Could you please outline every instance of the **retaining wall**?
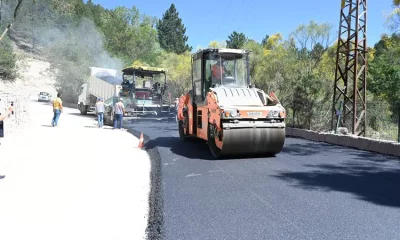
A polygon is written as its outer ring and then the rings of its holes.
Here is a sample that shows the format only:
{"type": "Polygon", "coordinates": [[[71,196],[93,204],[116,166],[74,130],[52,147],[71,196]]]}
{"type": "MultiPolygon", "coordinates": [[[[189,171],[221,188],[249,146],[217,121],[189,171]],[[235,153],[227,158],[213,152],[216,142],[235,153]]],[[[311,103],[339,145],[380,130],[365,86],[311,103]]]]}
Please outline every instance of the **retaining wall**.
{"type": "Polygon", "coordinates": [[[317,132],[313,131],[286,127],[286,136],[293,137],[297,137],[306,139],[314,141],[325,142],[332,144],[364,150],[393,156],[400,157],[400,143],[395,142],[391,141],[381,140],[374,139],[349,135],[343,135],[328,133],[317,132]]]}

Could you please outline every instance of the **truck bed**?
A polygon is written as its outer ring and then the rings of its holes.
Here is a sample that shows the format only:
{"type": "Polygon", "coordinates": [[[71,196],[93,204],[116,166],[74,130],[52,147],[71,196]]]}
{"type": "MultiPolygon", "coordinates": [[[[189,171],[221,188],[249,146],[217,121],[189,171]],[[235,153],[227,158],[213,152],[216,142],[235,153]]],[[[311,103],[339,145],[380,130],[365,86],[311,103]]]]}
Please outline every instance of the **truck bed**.
{"type": "Polygon", "coordinates": [[[89,81],[89,93],[97,97],[100,97],[106,100],[114,96],[117,96],[120,88],[122,88],[118,85],[115,85],[107,82],[94,76],[90,76],[89,81]]]}

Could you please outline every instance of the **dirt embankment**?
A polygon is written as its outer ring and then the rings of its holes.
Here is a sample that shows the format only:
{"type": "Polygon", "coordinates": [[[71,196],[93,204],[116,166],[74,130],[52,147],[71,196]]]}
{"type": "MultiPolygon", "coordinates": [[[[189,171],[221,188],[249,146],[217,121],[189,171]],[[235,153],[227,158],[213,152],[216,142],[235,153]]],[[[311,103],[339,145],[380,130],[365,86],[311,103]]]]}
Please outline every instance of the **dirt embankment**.
{"type": "Polygon", "coordinates": [[[44,60],[40,60],[39,58],[34,55],[29,54],[24,51],[20,49],[14,43],[14,51],[17,57],[17,66],[18,70],[17,75],[17,79],[14,81],[4,81],[0,79],[0,94],[4,94],[27,95],[36,94],[37,92],[44,91],[50,92],[50,93],[55,95],[56,91],[54,87],[55,79],[54,74],[50,70],[50,63],[44,60]]]}
{"type": "Polygon", "coordinates": [[[18,67],[17,78],[15,81],[5,81],[0,78],[0,113],[4,113],[13,101],[15,112],[4,123],[4,135],[6,136],[18,130],[22,130],[26,124],[24,124],[30,121],[29,104],[30,98],[37,98],[37,94],[41,91],[45,91],[50,93],[54,96],[56,95],[56,91],[54,87],[55,79],[54,75],[50,70],[50,63],[46,61],[38,59],[36,56],[29,54],[23,50],[19,49],[14,43],[14,51],[17,57],[17,69],[18,67]]]}

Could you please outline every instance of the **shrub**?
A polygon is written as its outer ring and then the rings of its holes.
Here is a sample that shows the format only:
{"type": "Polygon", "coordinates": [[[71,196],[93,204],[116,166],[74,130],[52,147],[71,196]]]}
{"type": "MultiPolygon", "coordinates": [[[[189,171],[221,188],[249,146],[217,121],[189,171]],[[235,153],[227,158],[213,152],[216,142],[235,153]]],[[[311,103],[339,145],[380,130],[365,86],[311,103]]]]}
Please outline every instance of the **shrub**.
{"type": "Polygon", "coordinates": [[[10,39],[6,35],[0,42],[0,77],[5,80],[15,80],[16,76],[16,57],[13,51],[12,45],[10,39]]]}

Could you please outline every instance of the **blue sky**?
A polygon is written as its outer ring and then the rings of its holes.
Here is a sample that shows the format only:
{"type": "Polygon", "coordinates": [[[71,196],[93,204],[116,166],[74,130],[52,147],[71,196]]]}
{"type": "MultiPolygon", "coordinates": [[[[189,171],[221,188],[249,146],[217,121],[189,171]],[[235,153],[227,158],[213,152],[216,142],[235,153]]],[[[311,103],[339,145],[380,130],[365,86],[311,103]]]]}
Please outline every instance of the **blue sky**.
{"type": "MultiPolygon", "coordinates": [[[[135,2],[130,0],[91,0],[96,4],[100,4],[105,7],[110,9],[119,6],[125,6],[129,8],[133,6],[137,7],[141,13],[161,18],[164,13],[169,7],[171,3],[174,3],[186,28],[186,34],[189,38],[187,43],[195,48],[208,46],[209,42],[213,40],[222,41],[227,40],[229,35],[234,31],[242,32],[248,37],[257,41],[261,41],[266,34],[270,35],[280,32],[285,39],[300,24],[306,24],[310,21],[313,20],[319,23],[327,22],[333,25],[331,38],[336,39],[339,25],[340,7],[340,0],[305,0],[301,1],[297,0],[284,1],[268,0],[204,0],[200,1],[180,0],[171,1],[161,0],[148,0],[135,2]]],[[[367,31],[368,45],[373,46],[380,38],[382,34],[389,31],[384,25],[385,21],[384,15],[389,13],[392,9],[391,4],[392,0],[370,0],[368,3],[368,22],[367,31]]]]}

